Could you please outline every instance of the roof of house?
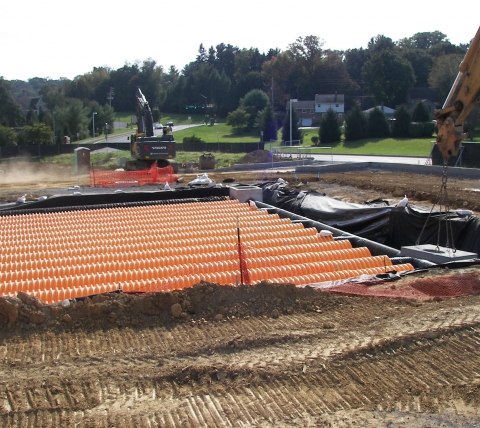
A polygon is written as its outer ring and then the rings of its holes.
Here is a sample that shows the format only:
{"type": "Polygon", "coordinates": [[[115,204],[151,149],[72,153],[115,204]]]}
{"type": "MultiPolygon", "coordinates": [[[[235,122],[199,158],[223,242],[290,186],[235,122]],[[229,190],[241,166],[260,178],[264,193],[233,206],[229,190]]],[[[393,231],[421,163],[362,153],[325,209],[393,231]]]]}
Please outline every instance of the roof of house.
{"type": "Polygon", "coordinates": [[[315,103],[319,103],[332,104],[336,103],[340,104],[344,103],[344,98],[345,98],[344,94],[316,94],[315,97],[315,103]]]}
{"type": "Polygon", "coordinates": [[[20,96],[16,98],[17,103],[18,103],[23,111],[27,111],[31,109],[36,110],[38,109],[37,105],[41,99],[41,97],[20,96]]]}
{"type": "MultiPolygon", "coordinates": [[[[292,107],[296,109],[310,109],[314,108],[314,106],[315,102],[312,100],[308,100],[304,101],[298,101],[293,103],[292,107]]],[[[289,105],[290,101],[288,101],[287,104],[287,108],[289,108],[289,105]]]]}
{"type": "Polygon", "coordinates": [[[391,114],[395,113],[395,110],[389,107],[385,106],[377,106],[363,111],[363,113],[369,114],[370,113],[376,108],[380,109],[382,111],[386,114],[391,114]]]}

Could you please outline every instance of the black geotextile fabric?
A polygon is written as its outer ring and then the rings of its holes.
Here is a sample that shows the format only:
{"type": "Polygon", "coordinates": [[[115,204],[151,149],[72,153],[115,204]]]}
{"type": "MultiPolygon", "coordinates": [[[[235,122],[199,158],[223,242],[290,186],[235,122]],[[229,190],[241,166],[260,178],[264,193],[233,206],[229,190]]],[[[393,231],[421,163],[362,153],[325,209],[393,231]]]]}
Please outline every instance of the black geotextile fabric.
{"type": "Polygon", "coordinates": [[[114,193],[113,190],[109,193],[96,193],[80,195],[53,196],[43,201],[33,202],[28,202],[24,204],[9,204],[5,205],[0,208],[0,215],[10,214],[22,211],[35,212],[40,212],[58,208],[99,206],[121,204],[128,204],[149,203],[157,201],[161,201],[191,199],[201,199],[215,197],[224,197],[229,196],[229,189],[225,187],[219,188],[186,188],[177,188],[173,191],[148,191],[140,192],[136,191],[119,193],[114,193]]]}
{"type": "Polygon", "coordinates": [[[410,206],[397,208],[379,199],[361,204],[343,202],[316,192],[302,192],[288,190],[283,182],[258,183],[257,186],[263,187],[263,202],[319,222],[357,236],[394,248],[399,249],[403,246],[415,245],[420,237],[420,244],[428,244],[446,246],[446,225],[445,218],[448,217],[453,237],[453,244],[456,249],[480,254],[480,218],[473,216],[461,217],[454,213],[449,214],[434,212],[429,215],[429,211],[421,211],[410,206]],[[438,232],[440,226],[440,240],[438,240],[438,232]]]}
{"type": "Polygon", "coordinates": [[[389,212],[392,208],[385,201],[377,200],[367,204],[356,204],[343,202],[316,192],[299,192],[286,189],[285,184],[276,182],[259,184],[263,189],[263,202],[308,218],[327,225],[381,244],[385,244],[388,234],[389,212]]]}
{"type": "Polygon", "coordinates": [[[429,218],[429,213],[416,210],[408,206],[405,208],[396,208],[390,211],[390,217],[388,235],[386,245],[396,248],[403,246],[408,246],[415,245],[419,239],[418,244],[426,244],[446,246],[447,238],[447,227],[451,228],[451,232],[453,239],[453,247],[459,250],[473,252],[480,256],[480,219],[474,215],[470,216],[460,217],[455,212],[447,213],[432,213],[429,218]]]}

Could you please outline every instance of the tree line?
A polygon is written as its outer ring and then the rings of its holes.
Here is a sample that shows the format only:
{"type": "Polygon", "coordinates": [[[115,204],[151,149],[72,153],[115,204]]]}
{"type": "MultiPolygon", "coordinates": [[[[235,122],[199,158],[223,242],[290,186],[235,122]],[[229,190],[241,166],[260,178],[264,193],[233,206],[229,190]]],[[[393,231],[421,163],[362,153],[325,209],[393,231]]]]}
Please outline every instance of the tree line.
{"type": "MultiPolygon", "coordinates": [[[[73,80],[65,79],[56,80],[33,78],[26,82],[15,80],[7,82],[0,78],[0,96],[3,87],[13,98],[23,91],[33,96],[41,96],[49,110],[41,117],[25,117],[17,112],[6,113],[0,108],[0,123],[3,127],[36,126],[35,120],[53,130],[54,121],[59,135],[70,135],[75,139],[88,135],[95,119],[95,125],[113,123],[115,111],[131,111],[135,109],[135,88],[140,86],[156,116],[160,117],[162,112],[179,113],[199,113],[224,117],[238,109],[248,93],[255,90],[262,91],[267,97],[272,110],[284,112],[287,101],[291,98],[306,100],[314,99],[315,94],[345,93],[346,111],[358,104],[364,109],[383,103],[393,108],[406,102],[407,92],[411,87],[430,87],[438,91],[440,101],[445,99],[468,45],[453,45],[442,32],[423,32],[397,41],[383,35],[372,37],[366,48],[339,51],[324,49],[325,42],[317,36],[312,35],[298,38],[284,50],[273,48],[262,54],[257,48],[243,48],[223,43],[207,48],[200,44],[196,58],[180,71],[173,66],[165,69],[150,57],[142,62],[128,63],[115,70],[105,67],[96,67],[90,72],[77,76],[73,80]]],[[[249,113],[249,126],[256,121],[258,126],[266,118],[257,118],[258,111],[249,113]]],[[[105,131],[98,127],[95,132],[105,131]]]]}

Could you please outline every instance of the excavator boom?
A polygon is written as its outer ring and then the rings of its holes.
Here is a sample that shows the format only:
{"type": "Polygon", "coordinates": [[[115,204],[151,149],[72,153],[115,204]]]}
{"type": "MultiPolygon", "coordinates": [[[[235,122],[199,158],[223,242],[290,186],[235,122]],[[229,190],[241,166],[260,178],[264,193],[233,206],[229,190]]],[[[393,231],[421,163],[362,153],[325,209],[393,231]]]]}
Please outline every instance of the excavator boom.
{"type": "Polygon", "coordinates": [[[464,133],[463,124],[475,105],[480,102],[480,26],[459,68],[459,72],[443,106],[443,108],[434,112],[438,127],[437,140],[437,145],[444,158],[447,159],[451,156],[457,156],[459,152],[461,141],[469,135],[464,133]]]}

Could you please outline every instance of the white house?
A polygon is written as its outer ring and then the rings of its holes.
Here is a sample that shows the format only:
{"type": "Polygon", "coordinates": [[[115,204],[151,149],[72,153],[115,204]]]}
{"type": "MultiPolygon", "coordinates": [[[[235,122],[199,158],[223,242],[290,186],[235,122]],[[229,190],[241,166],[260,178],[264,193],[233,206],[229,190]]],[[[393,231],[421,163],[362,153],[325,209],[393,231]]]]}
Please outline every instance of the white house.
{"type": "MultiPolygon", "coordinates": [[[[292,103],[292,110],[294,110],[299,120],[300,126],[309,127],[316,123],[320,123],[323,113],[326,113],[329,108],[333,109],[339,116],[339,118],[343,118],[344,114],[344,94],[333,94],[323,95],[315,94],[315,100],[309,101],[299,101],[292,103]]],[[[286,110],[288,111],[290,107],[290,101],[287,101],[286,106],[286,110]]]]}
{"type": "Polygon", "coordinates": [[[344,94],[338,94],[327,94],[326,95],[320,94],[315,94],[315,113],[321,114],[326,113],[330,108],[339,114],[339,118],[343,118],[345,110],[345,98],[344,94]]]}

